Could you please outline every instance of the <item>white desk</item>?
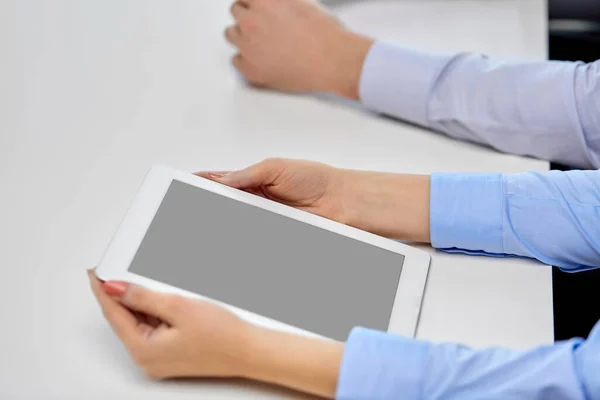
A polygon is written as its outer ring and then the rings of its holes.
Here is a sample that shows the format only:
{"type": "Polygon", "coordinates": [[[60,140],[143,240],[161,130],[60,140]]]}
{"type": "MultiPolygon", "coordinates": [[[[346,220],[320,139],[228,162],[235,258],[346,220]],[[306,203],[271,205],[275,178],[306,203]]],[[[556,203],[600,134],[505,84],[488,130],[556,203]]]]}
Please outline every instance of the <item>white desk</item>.
{"type": "MultiPolygon", "coordinates": [[[[8,0],[0,2],[0,232],[3,245],[0,260],[5,277],[0,302],[2,354],[0,358],[0,398],[47,399],[186,399],[277,398],[297,395],[246,383],[217,382],[149,383],[138,373],[102,318],[90,292],[84,270],[99,259],[149,166],[162,163],[183,169],[242,167],[268,156],[310,158],[345,167],[401,172],[545,170],[547,163],[504,155],[385,119],[331,101],[252,90],[242,85],[229,66],[230,50],[222,40],[222,30],[228,20],[228,2],[203,0],[156,1],[150,0],[108,0],[103,2],[8,0]]],[[[452,256],[433,252],[433,262],[418,335],[422,338],[455,341],[477,346],[492,345],[524,347],[552,340],[551,269],[531,262],[452,256]]],[[[473,49],[510,57],[542,58],[545,53],[543,0],[474,1],[407,2],[384,5],[387,19],[369,27],[376,15],[359,5],[343,8],[344,19],[355,27],[412,45],[446,50],[473,49]]]]}

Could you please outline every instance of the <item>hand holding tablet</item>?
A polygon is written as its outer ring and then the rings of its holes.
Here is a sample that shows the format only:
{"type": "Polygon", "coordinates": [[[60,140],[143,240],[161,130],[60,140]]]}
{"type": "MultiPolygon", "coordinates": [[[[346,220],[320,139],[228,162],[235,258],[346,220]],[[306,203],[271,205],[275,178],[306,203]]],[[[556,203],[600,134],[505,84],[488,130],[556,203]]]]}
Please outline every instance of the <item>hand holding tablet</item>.
{"type": "Polygon", "coordinates": [[[351,328],[358,325],[383,330],[390,329],[412,337],[416,328],[430,257],[423,252],[385,238],[302,211],[307,210],[323,215],[351,220],[353,212],[344,198],[352,181],[344,171],[320,164],[300,161],[269,160],[247,169],[216,178],[247,191],[238,190],[194,175],[156,166],[147,177],[96,272],[98,277],[105,280],[120,280],[139,284],[154,290],[207,299],[226,307],[244,319],[261,326],[291,332],[344,340],[351,328]],[[267,199],[275,198],[298,208],[289,207],[267,199]]]}
{"type": "Polygon", "coordinates": [[[425,177],[340,170],[322,164],[291,160],[267,160],[246,169],[230,173],[201,173],[196,176],[162,167],[152,168],[97,269],[89,274],[92,287],[106,317],[138,365],[152,378],[187,377],[241,377],[280,385],[327,397],[335,395],[346,335],[353,326],[362,326],[414,336],[429,265],[428,254],[363,230],[414,241],[428,241],[429,180],[425,177]]]}
{"type": "Polygon", "coordinates": [[[91,285],[108,321],[125,345],[131,356],[149,378],[160,379],[179,377],[245,378],[280,385],[325,397],[331,397],[335,391],[344,347],[340,342],[310,338],[262,328],[242,320],[226,309],[208,301],[198,301],[185,297],[154,292],[140,286],[117,282],[107,282],[103,284],[89,271],[91,285]]]}
{"type": "Polygon", "coordinates": [[[247,364],[244,359],[245,348],[252,327],[225,309],[207,301],[197,301],[186,297],[154,292],[140,286],[127,284],[123,282],[107,282],[103,284],[95,277],[93,271],[88,272],[93,291],[107,318],[135,361],[150,378],[160,379],[174,377],[237,377],[246,375],[247,364]]]}

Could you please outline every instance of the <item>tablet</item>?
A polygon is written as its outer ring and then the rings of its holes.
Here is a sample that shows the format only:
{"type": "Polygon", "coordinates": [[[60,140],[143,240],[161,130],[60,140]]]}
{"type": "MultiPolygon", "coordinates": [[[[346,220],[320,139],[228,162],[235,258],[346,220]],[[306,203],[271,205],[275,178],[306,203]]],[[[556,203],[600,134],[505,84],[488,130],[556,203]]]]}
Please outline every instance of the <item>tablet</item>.
{"type": "Polygon", "coordinates": [[[416,329],[430,261],[427,253],[400,243],[250,194],[185,172],[159,166],[149,172],[96,270],[96,275],[103,280],[121,280],[142,285],[153,290],[174,293],[215,302],[229,309],[242,318],[261,326],[301,334],[344,341],[354,325],[413,336],[416,329]]]}

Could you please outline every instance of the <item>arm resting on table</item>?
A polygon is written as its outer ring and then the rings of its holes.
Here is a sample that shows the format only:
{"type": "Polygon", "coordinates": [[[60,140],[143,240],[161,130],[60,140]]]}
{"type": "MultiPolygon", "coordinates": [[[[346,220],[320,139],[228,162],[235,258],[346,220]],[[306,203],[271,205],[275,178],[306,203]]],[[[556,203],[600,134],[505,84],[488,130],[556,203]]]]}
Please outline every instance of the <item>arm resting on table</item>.
{"type": "Polygon", "coordinates": [[[374,110],[442,132],[456,138],[487,144],[499,150],[520,155],[529,155],[577,167],[600,168],[600,60],[590,64],[554,61],[522,63],[497,62],[477,54],[464,54],[445,56],[411,50],[387,43],[377,42],[371,48],[364,63],[358,92],[363,103],[374,110]]]}
{"type": "Polygon", "coordinates": [[[600,399],[600,324],[598,324],[586,343],[579,339],[524,351],[497,349],[474,350],[453,344],[435,344],[355,327],[348,340],[342,361],[336,396],[339,400],[436,399],[481,399],[485,398],[506,399],[600,399]]]}
{"type": "Polygon", "coordinates": [[[431,242],[434,247],[450,251],[497,256],[512,255],[530,257],[572,272],[600,266],[600,170],[563,172],[504,174],[434,174],[431,178],[430,221],[431,242]]]}

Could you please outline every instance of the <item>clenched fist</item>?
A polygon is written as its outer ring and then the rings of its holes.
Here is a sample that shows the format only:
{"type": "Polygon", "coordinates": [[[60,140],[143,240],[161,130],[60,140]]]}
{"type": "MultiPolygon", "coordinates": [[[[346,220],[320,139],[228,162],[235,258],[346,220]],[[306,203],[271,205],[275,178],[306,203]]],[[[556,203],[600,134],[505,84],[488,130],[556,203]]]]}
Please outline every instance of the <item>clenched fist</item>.
{"type": "Polygon", "coordinates": [[[231,12],[236,23],[225,30],[226,39],[240,51],[232,59],[234,65],[248,81],[257,86],[292,92],[330,92],[348,98],[358,99],[358,86],[364,60],[373,41],[348,30],[336,19],[314,2],[305,0],[239,0],[232,5],[231,12]]]}

